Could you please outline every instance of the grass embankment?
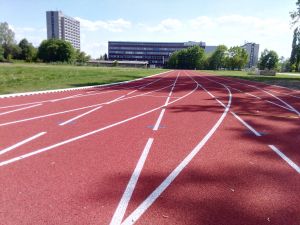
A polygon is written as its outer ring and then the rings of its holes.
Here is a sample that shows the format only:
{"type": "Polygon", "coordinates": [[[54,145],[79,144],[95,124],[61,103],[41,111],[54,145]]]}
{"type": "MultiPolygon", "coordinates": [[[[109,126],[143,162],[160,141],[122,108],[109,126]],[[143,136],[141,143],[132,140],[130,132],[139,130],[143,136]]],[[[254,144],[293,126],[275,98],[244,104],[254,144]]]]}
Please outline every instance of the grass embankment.
{"type": "Polygon", "coordinates": [[[23,64],[17,63],[15,64],[0,64],[0,94],[17,93],[31,91],[36,91],[53,89],[68,88],[86,86],[97,85],[130,80],[162,72],[165,70],[153,69],[118,68],[92,67],[84,67],[64,65],[29,64],[23,64]]]}
{"type": "Polygon", "coordinates": [[[228,77],[238,78],[253,81],[262,82],[267,84],[284,86],[293,89],[300,90],[300,76],[294,75],[296,76],[288,75],[284,75],[278,74],[275,76],[266,76],[248,75],[247,72],[241,71],[201,71],[204,72],[225,76],[228,77]]]}

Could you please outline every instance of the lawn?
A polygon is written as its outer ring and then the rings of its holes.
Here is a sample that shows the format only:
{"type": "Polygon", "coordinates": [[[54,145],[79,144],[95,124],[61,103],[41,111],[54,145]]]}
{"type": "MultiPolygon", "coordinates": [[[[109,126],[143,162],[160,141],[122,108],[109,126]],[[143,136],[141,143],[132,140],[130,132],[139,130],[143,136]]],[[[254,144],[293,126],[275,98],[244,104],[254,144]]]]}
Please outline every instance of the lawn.
{"type": "Polygon", "coordinates": [[[57,65],[16,63],[12,64],[0,64],[0,94],[17,93],[22,92],[66,88],[79,87],[84,86],[97,85],[130,80],[158,73],[165,71],[158,69],[146,69],[124,68],[89,67],[65,65],[57,65]]]}
{"type": "Polygon", "coordinates": [[[254,81],[258,82],[262,82],[268,84],[274,85],[278,85],[286,87],[297,90],[300,90],[300,76],[294,75],[296,76],[278,74],[275,76],[262,76],[248,75],[247,72],[243,71],[200,71],[224,76],[254,81]]]}

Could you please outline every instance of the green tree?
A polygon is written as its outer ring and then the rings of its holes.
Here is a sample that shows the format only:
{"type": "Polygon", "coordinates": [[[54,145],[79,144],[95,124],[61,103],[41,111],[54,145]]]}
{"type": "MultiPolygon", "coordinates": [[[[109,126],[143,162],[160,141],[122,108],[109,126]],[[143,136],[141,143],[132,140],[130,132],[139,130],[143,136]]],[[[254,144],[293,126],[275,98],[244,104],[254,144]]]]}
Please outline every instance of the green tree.
{"type": "Polygon", "coordinates": [[[246,50],[240,47],[236,46],[235,47],[231,47],[228,51],[227,57],[225,59],[225,63],[227,68],[234,70],[237,69],[239,70],[245,67],[248,61],[248,54],[246,50]]]}
{"type": "Polygon", "coordinates": [[[82,51],[81,53],[80,50],[76,50],[76,62],[79,63],[86,63],[92,58],[84,52],[82,51]]]}
{"type": "Polygon", "coordinates": [[[70,63],[74,62],[76,55],[75,50],[72,45],[68,42],[63,40],[55,39],[50,39],[48,40],[44,40],[40,45],[38,49],[38,58],[45,62],[66,62],[70,63]]]}
{"type": "Polygon", "coordinates": [[[36,57],[36,50],[32,44],[27,41],[27,39],[23,39],[19,42],[19,46],[21,50],[21,52],[19,58],[20,59],[24,60],[28,62],[32,62],[36,57]]]}
{"type": "Polygon", "coordinates": [[[2,23],[0,23],[0,44],[3,45],[11,45],[15,43],[15,35],[13,31],[9,27],[8,23],[6,22],[2,23]]]}
{"type": "Polygon", "coordinates": [[[2,46],[0,44],[0,62],[3,62],[4,60],[4,50],[2,46]]]}
{"type": "Polygon", "coordinates": [[[300,0],[297,0],[296,4],[297,8],[297,9],[291,12],[290,11],[290,15],[292,20],[292,25],[296,25],[299,21],[300,17],[300,0]]]}
{"type": "Polygon", "coordinates": [[[217,70],[226,66],[225,62],[226,62],[227,53],[228,49],[225,45],[221,45],[217,47],[217,48],[210,57],[209,60],[208,65],[209,69],[217,70]]]}
{"type": "Polygon", "coordinates": [[[271,50],[270,51],[266,49],[262,52],[259,62],[259,68],[262,70],[267,69],[272,70],[277,69],[279,60],[278,54],[275,51],[271,50]]]}

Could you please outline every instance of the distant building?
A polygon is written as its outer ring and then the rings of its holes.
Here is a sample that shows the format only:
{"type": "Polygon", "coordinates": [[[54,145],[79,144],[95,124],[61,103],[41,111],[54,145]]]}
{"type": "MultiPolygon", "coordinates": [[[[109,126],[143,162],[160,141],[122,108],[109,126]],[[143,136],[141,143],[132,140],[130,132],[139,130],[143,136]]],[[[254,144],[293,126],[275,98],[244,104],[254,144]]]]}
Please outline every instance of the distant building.
{"type": "Polygon", "coordinates": [[[47,25],[47,38],[50,39],[54,39],[52,38],[65,40],[70,42],[75,49],[79,49],[80,51],[80,22],[72,18],[65,15],[60,11],[47,11],[46,13],[47,25]]]}
{"type": "Polygon", "coordinates": [[[153,67],[153,66],[162,67],[169,58],[171,54],[177,51],[193,46],[199,46],[205,50],[205,42],[183,42],[179,43],[165,42],[116,42],[110,41],[108,44],[108,54],[109,60],[126,61],[148,61],[149,65],[153,67]]]}
{"type": "Polygon", "coordinates": [[[242,46],[240,46],[246,50],[249,56],[248,62],[247,65],[248,68],[256,67],[258,63],[259,51],[259,44],[253,43],[246,43],[242,46]]]}

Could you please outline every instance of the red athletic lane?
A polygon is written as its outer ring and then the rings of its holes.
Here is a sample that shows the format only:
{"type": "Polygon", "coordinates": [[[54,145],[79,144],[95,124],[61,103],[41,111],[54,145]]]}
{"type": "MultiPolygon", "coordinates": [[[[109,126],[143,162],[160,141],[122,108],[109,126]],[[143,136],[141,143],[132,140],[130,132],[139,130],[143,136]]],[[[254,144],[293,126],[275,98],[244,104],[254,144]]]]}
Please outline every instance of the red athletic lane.
{"type": "Polygon", "coordinates": [[[173,71],[164,74],[129,83],[114,86],[38,95],[1,99],[1,106],[23,105],[0,109],[0,224],[110,224],[114,225],[127,224],[227,224],[279,224],[298,225],[300,220],[300,173],[269,147],[273,145],[299,167],[300,157],[299,117],[286,104],[298,110],[297,93],[277,87],[262,85],[246,81],[217,77],[210,74],[200,74],[193,71],[173,71]],[[32,104],[43,104],[26,109],[32,104]],[[267,94],[271,89],[274,96],[267,94]],[[61,99],[53,102],[48,100],[61,99]]]}

